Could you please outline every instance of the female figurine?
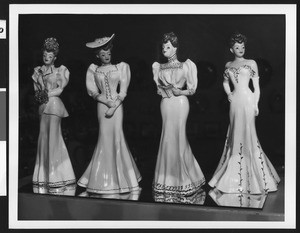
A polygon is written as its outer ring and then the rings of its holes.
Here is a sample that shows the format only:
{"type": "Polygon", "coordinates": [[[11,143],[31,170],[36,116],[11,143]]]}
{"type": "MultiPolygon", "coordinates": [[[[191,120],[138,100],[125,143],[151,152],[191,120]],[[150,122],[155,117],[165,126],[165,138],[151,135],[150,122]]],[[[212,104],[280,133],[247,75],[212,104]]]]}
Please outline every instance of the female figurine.
{"type": "Polygon", "coordinates": [[[43,48],[43,58],[44,66],[39,66],[34,68],[34,72],[32,76],[35,93],[35,98],[39,104],[40,126],[38,141],[36,161],[34,169],[33,180],[33,185],[44,185],[50,187],[58,187],[72,184],[76,182],[74,173],[66,146],[62,137],[61,126],[61,119],[68,116],[68,113],[63,103],[59,97],[68,83],[70,74],[68,70],[65,66],[55,67],[54,63],[57,57],[59,50],[59,44],[55,38],[47,38],[44,43],[43,48]]]}
{"type": "Polygon", "coordinates": [[[188,58],[184,63],[177,60],[178,37],[172,32],[163,35],[162,44],[162,53],[168,59],[167,63],[161,64],[155,61],[152,66],[153,70],[154,80],[157,86],[159,95],[162,95],[161,106],[160,104],[162,119],[162,130],[153,183],[153,189],[154,195],[159,194],[188,196],[198,191],[205,182],[204,175],[193,154],[186,136],[186,123],[189,111],[189,102],[187,96],[195,94],[197,86],[197,69],[194,63],[188,58]],[[187,88],[183,89],[186,84],[187,88]]]}
{"type": "Polygon", "coordinates": [[[256,61],[244,58],[245,51],[246,37],[240,33],[236,33],[230,39],[230,50],[234,56],[234,60],[226,63],[225,68],[223,85],[230,104],[230,109],[229,114],[230,120],[225,145],[221,159],[215,172],[209,183],[210,187],[215,187],[219,190],[226,193],[237,193],[262,194],[277,190],[277,186],[280,180],[278,175],[273,166],[263,151],[258,139],[255,126],[255,117],[259,114],[258,105],[260,94],[258,70],[256,61]],[[254,91],[253,93],[249,87],[249,81],[252,80],[254,91]],[[234,89],[232,92],[230,87],[229,82],[233,84],[234,89]]]}
{"type": "Polygon", "coordinates": [[[116,64],[111,64],[111,56],[113,35],[110,37],[106,37],[100,38],[86,44],[87,47],[95,49],[96,57],[100,59],[102,65],[91,64],[87,70],[86,79],[86,85],[88,94],[97,102],[97,110],[99,126],[99,131],[98,140],[91,160],[86,170],[78,182],[78,185],[86,188],[88,192],[101,194],[124,193],[140,189],[138,182],[142,179],[126,142],[123,131],[123,107],[122,103],[127,95],[127,91],[130,81],[130,66],[124,62],[116,64]],[[118,85],[120,86],[119,93],[117,92],[118,85]]]}

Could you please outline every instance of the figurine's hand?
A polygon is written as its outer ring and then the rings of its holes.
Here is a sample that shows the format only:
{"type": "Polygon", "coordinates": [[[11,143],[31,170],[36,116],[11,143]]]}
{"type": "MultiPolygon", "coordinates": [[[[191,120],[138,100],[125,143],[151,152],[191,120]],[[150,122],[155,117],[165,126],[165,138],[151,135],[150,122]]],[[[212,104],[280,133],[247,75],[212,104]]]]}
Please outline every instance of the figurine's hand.
{"type": "Polygon", "coordinates": [[[161,90],[159,89],[157,89],[157,93],[158,95],[162,95],[161,92],[161,90]]]}
{"type": "Polygon", "coordinates": [[[228,101],[231,102],[232,100],[233,95],[231,91],[228,95],[228,101]]]}
{"type": "Polygon", "coordinates": [[[106,111],[105,116],[107,118],[108,118],[112,117],[116,109],[117,108],[110,108],[106,111]]]}
{"type": "Polygon", "coordinates": [[[116,105],[115,101],[109,100],[106,102],[107,107],[112,108],[114,108],[116,105]]]}
{"type": "Polygon", "coordinates": [[[181,95],[181,90],[176,88],[172,88],[172,93],[173,91],[174,96],[178,96],[181,95]]]}

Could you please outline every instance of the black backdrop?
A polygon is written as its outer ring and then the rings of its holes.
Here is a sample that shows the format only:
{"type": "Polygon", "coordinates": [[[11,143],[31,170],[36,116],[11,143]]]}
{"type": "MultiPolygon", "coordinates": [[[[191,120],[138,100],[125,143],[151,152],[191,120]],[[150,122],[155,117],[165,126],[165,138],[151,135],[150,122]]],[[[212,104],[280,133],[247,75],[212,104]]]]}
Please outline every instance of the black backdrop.
{"type": "Polygon", "coordinates": [[[160,41],[163,33],[173,31],[178,35],[180,41],[179,59],[183,61],[189,58],[197,64],[199,85],[196,94],[189,98],[191,107],[187,125],[187,135],[193,151],[208,181],[209,180],[220,158],[229,121],[228,116],[228,103],[222,87],[224,64],[232,58],[227,43],[229,37],[234,31],[239,31],[248,37],[248,43],[246,47],[246,58],[256,59],[259,67],[261,87],[260,114],[256,121],[258,136],[265,152],[275,167],[284,167],[284,123],[285,67],[285,17],[280,15],[52,15],[19,15],[19,83],[20,129],[19,178],[33,174],[39,124],[37,106],[33,104],[33,90],[31,75],[34,67],[42,64],[41,55],[41,47],[45,38],[56,37],[61,45],[56,65],[63,64],[69,68],[71,74],[69,83],[61,97],[70,115],[62,121],[63,133],[77,178],[81,176],[91,157],[97,139],[98,127],[95,101],[87,95],[85,84],[85,73],[90,63],[96,62],[92,51],[85,46],[86,42],[93,41],[96,37],[109,36],[115,32],[113,55],[113,62],[125,61],[130,65],[132,78],[127,97],[124,103],[124,131],[128,144],[147,185],[151,184],[159,143],[161,127],[161,119],[159,107],[160,101],[153,81],[151,66],[154,61],[161,61],[160,48],[160,41]]]}

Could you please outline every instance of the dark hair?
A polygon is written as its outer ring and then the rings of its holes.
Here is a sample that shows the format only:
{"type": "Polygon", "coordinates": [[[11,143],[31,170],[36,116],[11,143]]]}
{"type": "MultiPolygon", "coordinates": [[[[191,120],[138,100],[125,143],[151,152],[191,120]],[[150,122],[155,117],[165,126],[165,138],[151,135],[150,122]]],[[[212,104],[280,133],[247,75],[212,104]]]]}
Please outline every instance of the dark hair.
{"type": "Polygon", "coordinates": [[[95,54],[98,55],[101,50],[107,51],[108,50],[112,50],[113,46],[112,42],[110,42],[102,46],[95,49],[95,54]]]}
{"type": "Polygon", "coordinates": [[[229,43],[230,48],[232,48],[233,47],[235,43],[241,43],[239,44],[244,43],[246,46],[247,40],[246,36],[238,32],[234,33],[230,38],[229,43]]]}
{"type": "Polygon", "coordinates": [[[56,57],[59,51],[59,44],[56,39],[56,38],[51,37],[46,39],[45,39],[42,49],[43,53],[44,51],[49,52],[53,52],[53,53],[56,57]]]}
{"type": "Polygon", "coordinates": [[[170,42],[173,46],[174,47],[178,48],[179,47],[179,43],[178,38],[175,34],[174,32],[168,32],[170,33],[166,33],[163,35],[162,42],[163,44],[167,43],[169,40],[170,42]]]}

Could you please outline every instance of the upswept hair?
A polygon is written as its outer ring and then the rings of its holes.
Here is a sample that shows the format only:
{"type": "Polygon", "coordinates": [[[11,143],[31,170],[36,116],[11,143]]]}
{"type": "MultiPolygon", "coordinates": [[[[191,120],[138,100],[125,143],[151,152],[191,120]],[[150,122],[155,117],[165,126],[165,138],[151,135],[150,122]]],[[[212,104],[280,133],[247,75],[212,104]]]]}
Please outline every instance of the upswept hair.
{"type": "Polygon", "coordinates": [[[170,33],[166,33],[163,35],[162,42],[163,44],[167,43],[169,40],[170,42],[172,45],[172,46],[177,48],[179,47],[179,43],[178,38],[174,32],[168,32],[170,33]]]}
{"type": "Polygon", "coordinates": [[[56,38],[52,37],[45,39],[42,49],[42,51],[53,52],[53,53],[56,57],[59,51],[59,43],[58,43],[56,38]]]}
{"type": "Polygon", "coordinates": [[[102,46],[95,49],[94,51],[97,56],[101,50],[108,51],[108,50],[112,50],[113,46],[112,42],[110,42],[102,46]]]}
{"type": "Polygon", "coordinates": [[[230,48],[232,48],[233,47],[235,43],[241,43],[239,44],[244,43],[246,46],[247,40],[246,36],[238,32],[236,32],[230,37],[229,44],[230,48]]]}

